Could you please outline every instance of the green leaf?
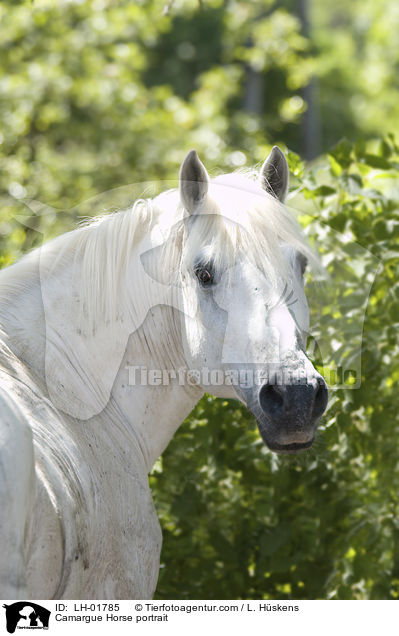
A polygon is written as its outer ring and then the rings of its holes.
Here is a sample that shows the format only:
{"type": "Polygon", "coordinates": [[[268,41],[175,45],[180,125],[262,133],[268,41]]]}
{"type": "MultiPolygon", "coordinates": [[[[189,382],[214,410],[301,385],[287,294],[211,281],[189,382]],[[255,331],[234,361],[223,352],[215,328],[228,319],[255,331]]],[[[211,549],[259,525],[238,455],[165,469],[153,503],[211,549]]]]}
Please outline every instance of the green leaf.
{"type": "Polygon", "coordinates": [[[380,169],[385,170],[392,168],[391,164],[386,158],[371,154],[366,154],[364,157],[364,163],[371,167],[380,169]]]}
{"type": "Polygon", "coordinates": [[[340,167],[344,169],[349,167],[352,162],[352,144],[348,140],[344,139],[337,144],[332,150],[330,150],[329,154],[335,161],[340,167]]]}

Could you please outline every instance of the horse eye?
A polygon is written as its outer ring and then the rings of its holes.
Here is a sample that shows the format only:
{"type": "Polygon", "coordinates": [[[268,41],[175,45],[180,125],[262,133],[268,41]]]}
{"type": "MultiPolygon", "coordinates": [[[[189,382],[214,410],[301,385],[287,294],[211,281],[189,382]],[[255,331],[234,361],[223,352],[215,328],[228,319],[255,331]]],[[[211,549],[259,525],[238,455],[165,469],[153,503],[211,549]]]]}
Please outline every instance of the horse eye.
{"type": "Polygon", "coordinates": [[[199,281],[202,285],[208,285],[212,283],[213,282],[213,278],[212,274],[205,268],[199,267],[194,270],[197,277],[199,281]]]}

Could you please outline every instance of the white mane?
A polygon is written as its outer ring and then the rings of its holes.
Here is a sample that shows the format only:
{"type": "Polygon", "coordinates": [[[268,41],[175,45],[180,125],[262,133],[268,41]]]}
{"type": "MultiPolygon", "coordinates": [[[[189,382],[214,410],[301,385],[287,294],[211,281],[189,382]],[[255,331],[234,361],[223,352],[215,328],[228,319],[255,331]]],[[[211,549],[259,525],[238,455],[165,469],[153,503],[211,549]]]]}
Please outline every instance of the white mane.
{"type": "Polygon", "coordinates": [[[80,290],[85,316],[91,325],[101,320],[112,325],[126,308],[128,283],[126,279],[127,268],[132,255],[145,234],[151,234],[154,238],[154,246],[164,245],[162,256],[162,270],[168,273],[170,282],[177,279],[183,265],[194,261],[201,247],[206,247],[206,253],[216,267],[231,267],[240,253],[244,253],[273,282],[289,278],[291,274],[281,251],[281,244],[285,243],[315,262],[315,257],[300,227],[286,206],[262,189],[259,184],[237,172],[217,177],[210,182],[209,193],[205,203],[195,215],[189,216],[181,206],[178,190],[170,190],[153,199],[138,199],[130,209],[98,217],[73,231],[56,238],[41,249],[41,256],[49,271],[63,267],[72,257],[82,262],[80,285],[80,290]]]}

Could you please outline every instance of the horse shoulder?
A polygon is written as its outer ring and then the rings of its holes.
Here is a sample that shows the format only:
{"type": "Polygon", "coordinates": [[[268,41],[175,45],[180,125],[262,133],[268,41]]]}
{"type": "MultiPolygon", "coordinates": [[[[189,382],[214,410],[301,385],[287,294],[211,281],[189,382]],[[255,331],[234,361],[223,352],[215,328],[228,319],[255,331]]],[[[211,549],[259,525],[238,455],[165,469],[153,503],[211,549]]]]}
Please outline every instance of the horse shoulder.
{"type": "MultiPolygon", "coordinates": [[[[157,583],[162,536],[148,483],[148,479],[139,450],[133,444],[123,447],[113,434],[109,435],[103,421],[97,421],[86,425],[78,433],[75,429],[74,439],[79,441],[79,447],[85,458],[85,464],[89,467],[90,477],[83,473],[79,475],[80,483],[85,484],[87,509],[85,516],[91,520],[85,536],[86,546],[86,562],[79,556],[84,593],[91,598],[150,598],[153,594],[157,583]]],[[[114,426],[108,421],[108,427],[114,426]]]]}

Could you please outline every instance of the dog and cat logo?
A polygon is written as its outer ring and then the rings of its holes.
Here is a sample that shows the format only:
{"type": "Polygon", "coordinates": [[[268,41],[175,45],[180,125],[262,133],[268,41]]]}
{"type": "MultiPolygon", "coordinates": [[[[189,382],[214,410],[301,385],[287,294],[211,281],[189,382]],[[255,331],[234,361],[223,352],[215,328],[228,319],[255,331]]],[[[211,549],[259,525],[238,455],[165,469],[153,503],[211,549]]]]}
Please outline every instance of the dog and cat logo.
{"type": "Polygon", "coordinates": [[[5,604],[3,606],[6,611],[6,627],[8,632],[12,634],[14,633],[16,629],[48,629],[49,619],[51,612],[47,609],[37,604],[27,601],[20,601],[9,605],[5,604]]]}

